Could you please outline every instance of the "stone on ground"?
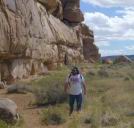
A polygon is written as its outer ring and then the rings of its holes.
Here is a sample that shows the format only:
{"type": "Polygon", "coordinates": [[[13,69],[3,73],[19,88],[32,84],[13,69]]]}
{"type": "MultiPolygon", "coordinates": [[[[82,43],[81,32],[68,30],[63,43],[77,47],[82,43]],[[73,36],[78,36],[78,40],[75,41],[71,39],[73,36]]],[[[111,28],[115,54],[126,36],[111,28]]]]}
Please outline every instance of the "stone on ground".
{"type": "Polygon", "coordinates": [[[16,103],[9,99],[5,98],[0,98],[0,120],[2,120],[8,123],[12,123],[17,121],[17,107],[16,103]]]}

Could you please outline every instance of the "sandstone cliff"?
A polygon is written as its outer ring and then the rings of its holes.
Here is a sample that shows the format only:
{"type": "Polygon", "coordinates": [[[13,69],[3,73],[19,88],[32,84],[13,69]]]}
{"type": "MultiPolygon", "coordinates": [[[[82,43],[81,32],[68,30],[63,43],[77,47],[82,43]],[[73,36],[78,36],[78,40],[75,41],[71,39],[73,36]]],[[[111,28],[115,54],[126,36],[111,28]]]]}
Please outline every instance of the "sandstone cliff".
{"type": "Polygon", "coordinates": [[[58,64],[64,64],[66,56],[67,56],[69,63],[74,62],[79,62],[83,60],[83,49],[84,53],[85,59],[90,59],[87,57],[93,57],[96,61],[98,58],[98,50],[93,43],[93,39],[93,35],[87,34],[86,39],[83,32],[84,28],[80,24],[84,19],[82,14],[80,10],[80,0],[0,0],[0,80],[11,81],[18,79],[26,78],[31,75],[44,73],[46,67],[50,69],[54,67],[58,64]],[[87,52],[86,54],[85,46],[88,45],[87,52]],[[83,29],[81,35],[81,28],[83,29]],[[92,41],[89,39],[91,36],[92,41]],[[95,50],[95,52],[89,52],[95,50]],[[85,41],[87,38],[89,40],[85,41]],[[89,55],[93,53],[96,54],[89,55]]]}
{"type": "Polygon", "coordinates": [[[88,28],[89,27],[84,24],[81,24],[81,32],[82,36],[83,48],[83,54],[85,59],[91,62],[95,62],[99,60],[100,56],[99,52],[98,54],[98,49],[94,43],[94,35],[93,31],[88,28]]]}

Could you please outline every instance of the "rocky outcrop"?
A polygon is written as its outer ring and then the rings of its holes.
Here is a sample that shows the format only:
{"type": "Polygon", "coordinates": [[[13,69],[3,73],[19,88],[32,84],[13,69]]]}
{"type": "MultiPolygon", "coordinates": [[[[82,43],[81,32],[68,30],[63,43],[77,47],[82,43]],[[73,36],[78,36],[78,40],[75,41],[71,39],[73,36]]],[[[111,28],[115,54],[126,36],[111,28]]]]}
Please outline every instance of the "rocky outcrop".
{"type": "Polygon", "coordinates": [[[62,4],[60,0],[39,0],[37,1],[44,5],[47,11],[51,14],[60,19],[63,19],[63,11],[62,4]]]}
{"type": "Polygon", "coordinates": [[[114,63],[133,63],[133,61],[128,57],[124,55],[123,55],[116,57],[114,61],[114,63]]]}
{"type": "Polygon", "coordinates": [[[71,25],[74,23],[75,23],[75,25],[82,22],[83,20],[84,22],[84,17],[80,9],[80,0],[60,0],[62,1],[63,9],[63,18],[65,23],[67,23],[71,25]]]}
{"type": "Polygon", "coordinates": [[[5,98],[0,98],[0,120],[2,120],[8,123],[13,123],[17,121],[17,106],[12,100],[5,98]]]}
{"type": "Polygon", "coordinates": [[[12,82],[17,79],[27,78],[31,75],[45,73],[45,68],[53,69],[59,65],[64,64],[65,60],[65,56],[67,56],[69,63],[74,63],[79,62],[83,59],[82,48],[82,40],[79,33],[76,28],[79,27],[80,22],[84,20],[81,12],[79,6],[80,1],[78,0],[36,0],[0,0],[0,79],[3,81],[7,81],[12,82]],[[66,20],[72,24],[69,26],[65,25],[64,20],[66,20]]]}
{"type": "Polygon", "coordinates": [[[94,43],[94,35],[93,31],[88,28],[85,24],[81,24],[81,31],[83,43],[83,54],[85,59],[91,62],[95,62],[99,60],[100,56],[98,50],[98,49],[94,43]]]}

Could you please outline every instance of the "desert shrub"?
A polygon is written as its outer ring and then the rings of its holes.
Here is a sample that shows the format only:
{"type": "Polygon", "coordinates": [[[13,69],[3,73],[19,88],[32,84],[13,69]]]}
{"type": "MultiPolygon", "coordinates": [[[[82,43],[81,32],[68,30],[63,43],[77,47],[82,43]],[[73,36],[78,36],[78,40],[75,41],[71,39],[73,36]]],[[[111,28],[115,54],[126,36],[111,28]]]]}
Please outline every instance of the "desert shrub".
{"type": "Polygon", "coordinates": [[[84,119],[84,123],[87,124],[91,124],[92,122],[92,118],[91,117],[87,117],[84,119]]]}
{"type": "Polygon", "coordinates": [[[62,103],[66,101],[67,99],[67,95],[64,91],[62,87],[58,85],[53,85],[55,86],[46,87],[48,88],[44,87],[39,88],[41,89],[37,89],[34,91],[35,99],[35,103],[38,105],[47,105],[51,104],[51,105],[53,104],[62,103]]]}
{"type": "Polygon", "coordinates": [[[68,75],[68,70],[66,69],[62,69],[57,71],[53,71],[47,76],[43,77],[43,78],[36,81],[32,81],[32,83],[30,84],[32,84],[34,89],[33,93],[35,96],[35,103],[38,105],[47,105],[51,104],[62,103],[66,101],[67,99],[67,95],[64,91],[64,86],[65,80],[68,75]]]}
{"type": "Polygon", "coordinates": [[[55,107],[49,107],[49,108],[44,110],[42,114],[42,123],[48,125],[57,125],[62,124],[66,122],[66,116],[64,112],[65,111],[61,109],[63,108],[57,106],[55,107]]]}
{"type": "Polygon", "coordinates": [[[101,69],[98,71],[98,75],[102,77],[109,77],[109,73],[108,73],[107,69],[101,69]]]}
{"type": "Polygon", "coordinates": [[[8,128],[8,126],[4,121],[0,120],[0,128],[8,128]]]}
{"type": "Polygon", "coordinates": [[[127,76],[124,78],[124,81],[128,81],[132,79],[131,78],[127,76]]]}
{"type": "Polygon", "coordinates": [[[0,120],[0,128],[22,128],[22,127],[24,123],[24,121],[21,115],[19,119],[19,120],[15,122],[11,123],[6,122],[2,120],[0,120]]]}
{"type": "Polygon", "coordinates": [[[90,70],[88,74],[91,76],[95,76],[96,74],[95,70],[90,70]]]}
{"type": "Polygon", "coordinates": [[[102,116],[101,118],[101,122],[102,126],[114,126],[118,124],[119,120],[118,121],[117,115],[113,114],[115,113],[110,113],[110,110],[109,112],[105,112],[102,116]]]}
{"type": "Polygon", "coordinates": [[[134,79],[134,73],[128,73],[128,75],[133,81],[134,79]]]}

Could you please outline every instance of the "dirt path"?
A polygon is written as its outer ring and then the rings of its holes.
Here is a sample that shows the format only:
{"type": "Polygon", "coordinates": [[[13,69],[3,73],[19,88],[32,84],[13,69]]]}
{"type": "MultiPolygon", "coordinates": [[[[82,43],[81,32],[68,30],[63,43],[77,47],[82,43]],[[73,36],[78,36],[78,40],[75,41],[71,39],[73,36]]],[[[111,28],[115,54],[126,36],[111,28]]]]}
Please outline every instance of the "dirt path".
{"type": "Polygon", "coordinates": [[[18,110],[21,116],[23,117],[24,121],[24,126],[22,127],[27,128],[43,128],[46,126],[42,126],[40,122],[40,117],[39,113],[41,112],[41,109],[37,108],[30,108],[30,104],[34,98],[33,99],[33,95],[29,93],[30,94],[6,94],[6,91],[4,90],[0,90],[0,97],[3,98],[8,98],[12,100],[17,104],[18,108],[18,110]]]}

